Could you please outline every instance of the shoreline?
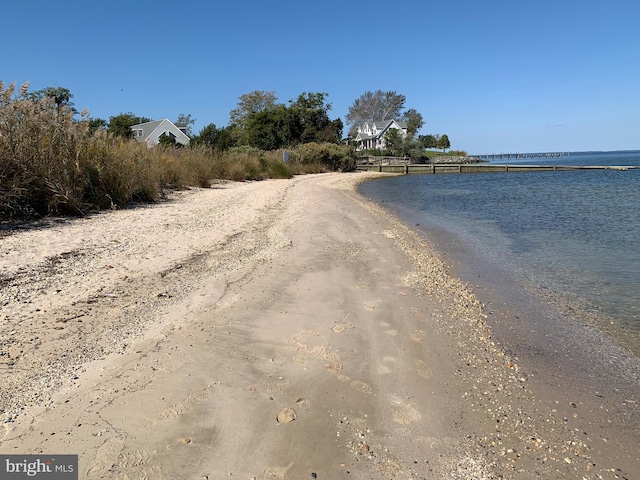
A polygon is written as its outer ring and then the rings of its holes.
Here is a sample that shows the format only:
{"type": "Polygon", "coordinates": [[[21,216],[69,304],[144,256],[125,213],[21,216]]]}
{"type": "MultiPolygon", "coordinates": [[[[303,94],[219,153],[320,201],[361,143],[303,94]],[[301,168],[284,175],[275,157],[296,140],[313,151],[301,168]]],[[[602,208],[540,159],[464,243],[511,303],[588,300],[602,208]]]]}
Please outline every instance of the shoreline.
{"type": "Polygon", "coordinates": [[[2,239],[2,275],[11,274],[9,303],[4,304],[0,327],[11,343],[12,367],[2,366],[4,431],[0,439],[0,453],[56,452],[80,454],[81,478],[136,476],[174,479],[178,470],[193,478],[304,478],[315,472],[318,478],[497,478],[530,478],[533,471],[541,478],[620,478],[640,465],[637,444],[630,443],[627,435],[602,427],[609,435],[606,442],[594,432],[576,430],[608,417],[600,411],[585,411],[579,401],[536,397],[531,375],[494,340],[478,298],[460,279],[453,277],[432,245],[399,219],[354,192],[358,183],[379,174],[315,174],[290,180],[224,185],[219,188],[179,193],[167,203],[54,225],[47,230],[21,232],[2,239]],[[30,379],[37,383],[18,396],[20,385],[30,379]]]}
{"type": "MultiPolygon", "coordinates": [[[[564,398],[564,403],[573,405],[578,397],[581,409],[590,411],[591,417],[600,409],[609,412],[608,425],[625,432],[636,446],[640,445],[640,370],[640,359],[633,347],[638,345],[622,337],[625,328],[621,325],[607,329],[603,318],[593,319],[595,313],[545,291],[536,290],[503,266],[490,264],[475,252],[453,233],[434,226],[414,223],[419,219],[386,208],[393,215],[397,215],[408,225],[415,225],[415,229],[445,258],[453,275],[463,280],[482,303],[492,337],[497,344],[515,358],[529,374],[533,390],[539,398],[556,396],[564,398]],[[603,406],[602,399],[606,397],[608,406],[603,406]]],[[[599,429],[592,417],[576,428],[593,432],[599,429]]],[[[602,429],[599,436],[606,438],[606,429],[602,429]]],[[[567,410],[576,419],[576,412],[567,410]]],[[[633,331],[633,338],[637,337],[637,332],[633,331]]]]}
{"type": "MultiPolygon", "coordinates": [[[[590,375],[596,381],[596,371],[604,380],[617,379],[618,383],[614,385],[593,382],[594,391],[606,391],[608,387],[626,393],[626,398],[638,399],[640,392],[635,386],[640,385],[640,358],[637,340],[640,333],[597,311],[597,305],[589,305],[587,299],[565,298],[562,293],[534,287],[524,276],[503,265],[496,265],[475,250],[474,239],[464,238],[434,223],[424,226],[424,218],[413,215],[412,211],[400,212],[391,211],[401,217],[409,225],[416,224],[416,230],[435,246],[439,253],[447,257],[454,276],[458,276],[470,285],[486,307],[487,319],[506,347],[510,346],[518,355],[529,355],[533,361],[545,361],[545,369],[566,370],[569,364],[574,364],[573,373],[581,371],[578,364],[589,365],[590,375]],[[579,352],[578,358],[569,357],[554,363],[550,358],[567,349],[573,354],[579,352]],[[615,358],[616,365],[612,367],[610,358],[615,358]],[[554,335],[563,338],[559,341],[554,335]]],[[[619,402],[624,403],[624,395],[619,395],[619,402]]],[[[632,425],[640,425],[640,420],[636,420],[632,425]]]]}

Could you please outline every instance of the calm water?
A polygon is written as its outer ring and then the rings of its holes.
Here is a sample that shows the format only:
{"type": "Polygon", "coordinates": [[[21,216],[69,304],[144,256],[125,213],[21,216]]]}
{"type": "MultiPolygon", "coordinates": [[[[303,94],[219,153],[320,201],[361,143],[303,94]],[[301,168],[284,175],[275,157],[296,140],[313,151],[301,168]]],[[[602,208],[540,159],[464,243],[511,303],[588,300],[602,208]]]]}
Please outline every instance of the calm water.
{"type": "MultiPolygon", "coordinates": [[[[542,302],[559,306],[585,321],[615,335],[637,354],[640,350],[640,169],[624,171],[576,171],[418,175],[400,176],[369,182],[361,186],[361,193],[397,213],[407,221],[435,234],[442,250],[453,252],[463,279],[472,283],[483,282],[479,271],[492,272],[492,276],[504,278],[504,287],[522,289],[537,295],[542,302]]],[[[512,159],[494,163],[594,165],[640,165],[640,151],[601,153],[575,153],[559,158],[512,159]]]]}

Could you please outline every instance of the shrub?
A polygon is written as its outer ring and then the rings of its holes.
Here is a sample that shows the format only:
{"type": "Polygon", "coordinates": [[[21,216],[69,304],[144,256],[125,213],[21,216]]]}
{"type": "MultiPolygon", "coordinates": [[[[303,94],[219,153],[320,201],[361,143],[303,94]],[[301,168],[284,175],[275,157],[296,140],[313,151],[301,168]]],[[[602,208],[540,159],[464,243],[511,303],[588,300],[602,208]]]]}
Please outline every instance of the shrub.
{"type": "Polygon", "coordinates": [[[317,163],[325,167],[326,170],[333,171],[350,171],[355,169],[356,163],[356,158],[352,149],[345,145],[339,145],[331,143],[307,143],[297,146],[293,151],[295,159],[299,162],[306,165],[317,163]]]}

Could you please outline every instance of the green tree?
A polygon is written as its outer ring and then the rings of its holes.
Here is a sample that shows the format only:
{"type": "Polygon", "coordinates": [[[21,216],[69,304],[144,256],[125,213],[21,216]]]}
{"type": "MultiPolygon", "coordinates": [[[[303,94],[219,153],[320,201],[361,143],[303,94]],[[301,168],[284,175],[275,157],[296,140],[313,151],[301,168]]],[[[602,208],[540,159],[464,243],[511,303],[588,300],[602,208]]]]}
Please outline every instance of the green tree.
{"type": "Polygon", "coordinates": [[[193,137],[192,126],[195,124],[196,120],[191,114],[179,114],[177,120],[173,124],[180,125],[184,125],[186,132],[185,132],[188,137],[193,137]]]}
{"type": "Polygon", "coordinates": [[[342,139],[342,134],[344,126],[342,119],[338,118],[333,120],[318,132],[317,141],[323,143],[323,142],[334,143],[340,143],[342,139]]]}
{"type": "Polygon", "coordinates": [[[99,118],[90,118],[89,121],[89,132],[93,134],[94,132],[104,130],[107,126],[107,122],[105,119],[99,118]]]}
{"type": "Polygon", "coordinates": [[[277,104],[277,97],[275,91],[264,91],[256,90],[249,93],[241,95],[238,103],[235,109],[231,110],[230,115],[230,125],[236,126],[241,129],[245,128],[248,120],[252,115],[274,108],[277,104]]]}
{"type": "Polygon", "coordinates": [[[150,118],[137,116],[130,112],[128,113],[122,113],[116,116],[110,116],[108,127],[107,129],[110,134],[126,138],[132,138],[133,134],[131,127],[138,124],[150,122],[150,118]]]}
{"type": "Polygon", "coordinates": [[[202,128],[198,135],[193,138],[192,145],[205,145],[210,147],[213,149],[223,151],[233,147],[235,144],[232,132],[234,128],[230,127],[225,127],[218,129],[214,123],[211,123],[202,128]]]}
{"type": "Polygon", "coordinates": [[[438,148],[442,148],[445,153],[446,149],[450,148],[450,142],[448,137],[445,133],[439,138],[438,143],[438,148]]]}
{"type": "Polygon", "coordinates": [[[427,149],[432,148],[438,148],[438,139],[436,136],[432,135],[420,135],[418,138],[419,142],[421,142],[422,146],[427,149]]]}
{"type": "Polygon", "coordinates": [[[295,132],[291,140],[296,143],[323,142],[337,143],[341,140],[342,132],[342,121],[331,121],[328,113],[332,107],[331,103],[326,102],[328,95],[327,93],[311,93],[303,92],[296,100],[290,103],[290,116],[298,131],[295,132]]]}
{"type": "Polygon", "coordinates": [[[329,141],[335,143],[340,141],[342,134],[342,122],[338,120],[330,120],[328,113],[331,108],[331,104],[326,102],[327,93],[310,93],[304,92],[295,99],[290,101],[288,106],[280,104],[247,116],[242,135],[243,142],[251,146],[266,150],[272,150],[296,145],[301,143],[329,141]]]}
{"type": "Polygon", "coordinates": [[[251,146],[264,150],[273,150],[288,146],[292,144],[295,137],[299,135],[299,126],[288,108],[284,105],[278,105],[278,106],[252,114],[247,118],[247,122],[243,132],[243,142],[251,146]]]}
{"type": "Polygon", "coordinates": [[[403,155],[403,136],[398,129],[390,128],[384,135],[385,149],[389,151],[392,155],[399,156],[403,155]]]}
{"type": "Polygon", "coordinates": [[[68,108],[73,114],[78,113],[74,106],[73,102],[70,100],[74,97],[71,93],[69,89],[62,87],[52,87],[50,86],[43,89],[31,92],[27,95],[34,101],[38,101],[44,98],[51,98],[55,104],[59,114],[63,111],[63,107],[68,108]]]}
{"type": "Polygon", "coordinates": [[[407,131],[409,136],[413,137],[424,124],[423,118],[421,114],[415,109],[412,108],[407,110],[402,114],[401,119],[407,123],[407,131]]]}
{"type": "Polygon", "coordinates": [[[179,145],[181,146],[181,145],[177,143],[175,137],[172,135],[167,135],[166,133],[162,133],[159,138],[159,144],[164,147],[175,147],[179,145]]]}

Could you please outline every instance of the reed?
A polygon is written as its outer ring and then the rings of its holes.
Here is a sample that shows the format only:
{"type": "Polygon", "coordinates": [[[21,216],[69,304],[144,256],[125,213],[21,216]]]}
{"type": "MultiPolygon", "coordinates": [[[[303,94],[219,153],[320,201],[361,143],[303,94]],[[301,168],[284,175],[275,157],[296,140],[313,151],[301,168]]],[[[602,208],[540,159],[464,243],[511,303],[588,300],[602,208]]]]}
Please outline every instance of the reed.
{"type": "Polygon", "coordinates": [[[50,97],[35,101],[28,95],[28,82],[17,89],[15,84],[6,85],[0,81],[0,221],[62,214],[81,215],[94,210],[122,208],[134,202],[152,202],[162,198],[166,190],[194,187],[209,187],[214,180],[222,179],[238,181],[286,178],[299,174],[348,169],[355,161],[348,147],[329,144],[307,144],[298,146],[289,152],[289,162],[283,162],[283,151],[266,152],[248,146],[236,147],[220,153],[204,146],[184,148],[163,145],[148,149],[146,144],[110,135],[102,131],[90,133],[88,112],[76,113],[63,105],[56,105],[50,97]]]}

